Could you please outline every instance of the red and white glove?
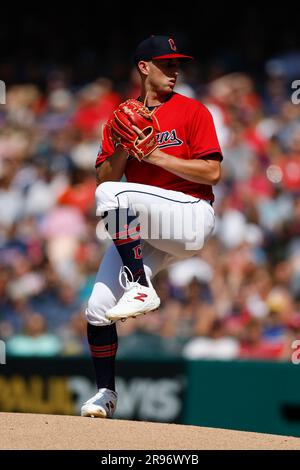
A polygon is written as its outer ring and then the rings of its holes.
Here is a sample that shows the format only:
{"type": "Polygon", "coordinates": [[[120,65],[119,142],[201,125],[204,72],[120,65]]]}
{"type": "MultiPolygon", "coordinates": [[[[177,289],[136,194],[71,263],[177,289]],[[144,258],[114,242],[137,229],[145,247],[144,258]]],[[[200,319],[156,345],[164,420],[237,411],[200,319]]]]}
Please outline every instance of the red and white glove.
{"type": "Polygon", "coordinates": [[[158,146],[156,135],[160,130],[158,121],[153,112],[151,111],[139,101],[134,99],[129,99],[121,104],[114,112],[113,118],[107,124],[110,129],[112,138],[114,145],[122,145],[125,150],[131,155],[140,161],[154,151],[158,146]],[[136,126],[137,130],[134,129],[136,126]]]}

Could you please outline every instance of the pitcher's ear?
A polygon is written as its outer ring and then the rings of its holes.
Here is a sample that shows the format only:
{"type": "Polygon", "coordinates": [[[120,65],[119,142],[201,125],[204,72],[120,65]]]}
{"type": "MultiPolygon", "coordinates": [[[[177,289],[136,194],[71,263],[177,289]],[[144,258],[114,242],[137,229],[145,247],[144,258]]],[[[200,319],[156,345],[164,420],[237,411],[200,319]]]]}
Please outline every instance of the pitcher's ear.
{"type": "Polygon", "coordinates": [[[148,75],[149,73],[149,62],[147,61],[142,60],[138,62],[137,67],[139,72],[143,75],[148,75]]]}

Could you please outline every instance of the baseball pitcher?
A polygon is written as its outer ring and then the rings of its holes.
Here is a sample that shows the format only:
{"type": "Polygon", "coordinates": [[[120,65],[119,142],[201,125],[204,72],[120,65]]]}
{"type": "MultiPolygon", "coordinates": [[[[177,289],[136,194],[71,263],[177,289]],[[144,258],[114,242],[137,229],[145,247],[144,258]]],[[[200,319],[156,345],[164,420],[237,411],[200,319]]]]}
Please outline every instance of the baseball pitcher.
{"type": "Polygon", "coordinates": [[[117,402],[117,394],[115,390],[115,361],[118,341],[115,321],[124,320],[159,309],[160,300],[151,282],[154,276],[175,261],[196,255],[214,230],[213,187],[220,180],[220,164],[222,156],[212,117],[206,107],[196,100],[182,96],[174,91],[181,61],[193,59],[179,52],[173,39],[166,36],[151,36],[138,45],[134,57],[141,81],[141,93],[137,99],[130,99],[120,105],[104,128],[102,146],[96,162],[98,186],[96,192],[97,213],[101,216],[106,230],[113,242],[103,257],[86,310],[88,339],[95,370],[98,392],[82,406],[81,416],[108,418],[113,416],[117,402]],[[128,182],[120,182],[124,173],[128,182]]]}

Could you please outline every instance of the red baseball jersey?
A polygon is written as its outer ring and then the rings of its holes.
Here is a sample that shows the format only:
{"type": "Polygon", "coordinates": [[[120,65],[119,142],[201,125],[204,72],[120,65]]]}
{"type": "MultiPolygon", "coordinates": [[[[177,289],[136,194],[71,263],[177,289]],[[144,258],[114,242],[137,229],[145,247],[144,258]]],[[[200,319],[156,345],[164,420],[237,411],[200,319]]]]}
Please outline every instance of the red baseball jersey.
{"type": "MultiPolygon", "coordinates": [[[[168,101],[157,107],[154,111],[160,126],[160,131],[157,135],[160,149],[166,153],[175,157],[188,160],[202,158],[213,153],[218,153],[222,160],[222,155],[213,120],[211,114],[205,106],[196,100],[181,95],[177,93],[173,93],[168,101]]],[[[147,184],[171,190],[179,191],[195,197],[213,201],[214,197],[211,185],[205,185],[189,181],[159,167],[145,161],[140,162],[131,156],[126,164],[125,175],[128,182],[147,184]]],[[[114,147],[108,134],[110,130],[105,126],[101,150],[96,161],[96,167],[108,158],[114,151],[114,147]]]]}

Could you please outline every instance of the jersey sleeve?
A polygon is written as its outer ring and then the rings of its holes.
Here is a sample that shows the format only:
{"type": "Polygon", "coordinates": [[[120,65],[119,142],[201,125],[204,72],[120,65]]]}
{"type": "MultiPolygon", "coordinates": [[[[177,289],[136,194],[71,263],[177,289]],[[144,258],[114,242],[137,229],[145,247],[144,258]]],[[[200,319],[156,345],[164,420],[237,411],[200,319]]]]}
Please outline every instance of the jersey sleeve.
{"type": "Polygon", "coordinates": [[[223,158],[216,131],[212,116],[208,109],[203,105],[200,102],[194,113],[190,114],[191,118],[189,131],[190,153],[190,159],[197,159],[213,153],[219,153],[221,161],[223,158]]]}
{"type": "Polygon", "coordinates": [[[114,153],[115,149],[112,141],[110,137],[110,131],[109,127],[105,124],[103,131],[103,135],[101,144],[98,152],[96,161],[95,166],[96,168],[114,153]]]}

